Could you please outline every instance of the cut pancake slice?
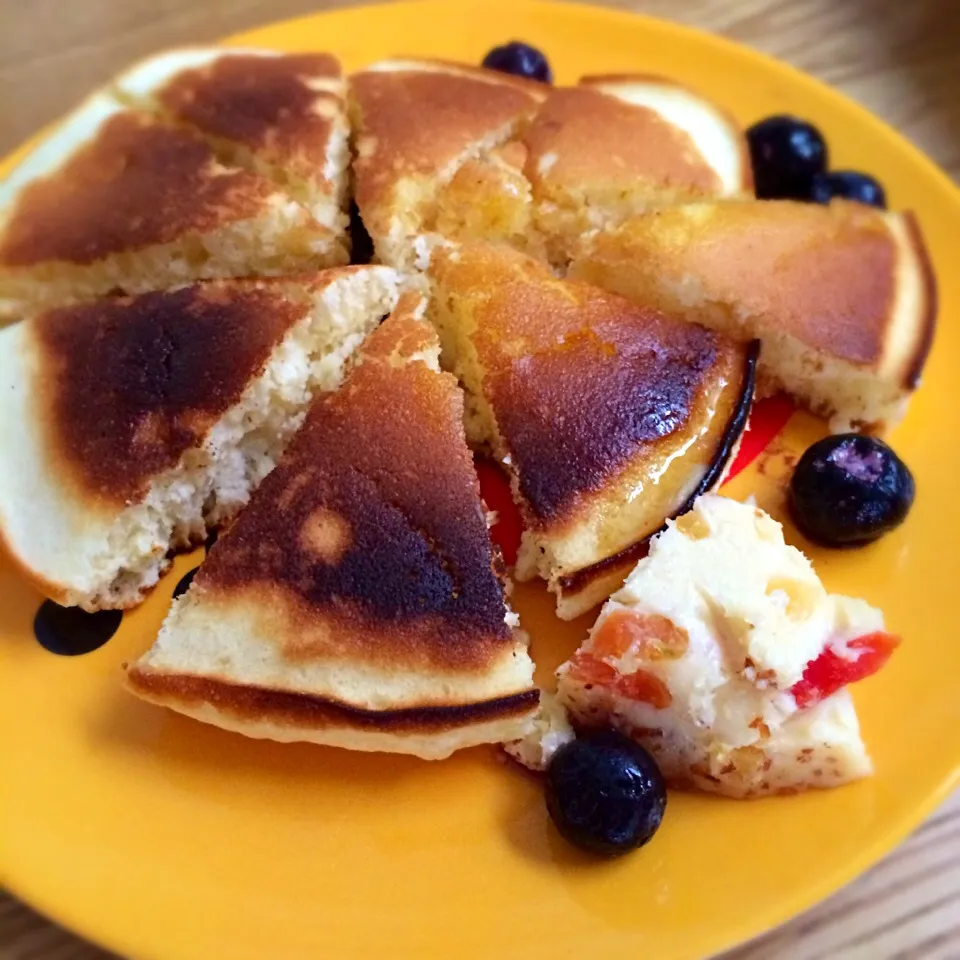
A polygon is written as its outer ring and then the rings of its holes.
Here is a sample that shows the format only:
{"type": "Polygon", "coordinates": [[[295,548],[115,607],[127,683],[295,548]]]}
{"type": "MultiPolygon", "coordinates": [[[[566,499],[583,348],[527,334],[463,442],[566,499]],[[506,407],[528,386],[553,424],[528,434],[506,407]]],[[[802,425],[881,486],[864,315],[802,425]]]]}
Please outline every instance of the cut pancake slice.
{"type": "Polygon", "coordinates": [[[838,200],[827,206],[781,201],[756,203],[722,202],[681,206],[634,218],[612,233],[598,235],[571,268],[571,274],[637,301],[684,312],[699,322],[739,339],[761,339],[760,375],[762,392],[782,389],[815,412],[829,418],[837,432],[853,427],[878,433],[898,422],[918,381],[932,340],[936,313],[936,288],[922,237],[912,214],[887,213],[865,206],[838,200]]]}
{"type": "Polygon", "coordinates": [[[54,310],[0,332],[0,537],[24,573],[52,600],[90,610],[129,607],[139,602],[169,565],[168,552],[203,540],[206,530],[232,518],[276,462],[288,440],[302,422],[313,394],[339,385],[348,356],[398,301],[398,276],[386,267],[347,267],[292,279],[215,281],[133,298],[111,298],[54,310]]]}
{"type": "Polygon", "coordinates": [[[671,319],[586,284],[557,280],[544,265],[507,247],[477,244],[436,248],[429,270],[433,284],[432,317],[441,334],[445,363],[461,378],[469,397],[468,435],[474,443],[488,443],[511,475],[515,499],[526,524],[515,573],[521,581],[540,574],[558,596],[558,615],[571,619],[608,597],[645,550],[645,542],[699,493],[718,485],[739,441],[752,399],[755,350],[693,324],[671,319]]]}
{"type": "Polygon", "coordinates": [[[152,650],[126,670],[128,688],[144,699],[249,736],[441,758],[460,748],[524,736],[539,702],[524,638],[513,626],[515,617],[506,606],[472,460],[463,435],[463,399],[453,376],[439,372],[437,336],[421,318],[422,298],[407,293],[396,311],[367,341],[341,390],[319,397],[285,456],[229,531],[219,539],[185,595],[175,603],[152,650]]]}
{"type": "Polygon", "coordinates": [[[764,796],[839,785],[869,775],[872,767],[860,736],[856,712],[846,684],[878,670],[899,641],[885,632],[882,613],[860,599],[828,594],[806,556],[784,542],[781,525],[753,506],[709,494],[653,541],[649,552],[603,609],[585,644],[558,672],[560,699],[579,728],[612,726],[642,743],[654,756],[669,786],[740,798],[764,796]]]}
{"type": "Polygon", "coordinates": [[[337,59],[325,53],[285,54],[267,50],[240,48],[202,47],[173,50],[138,64],[113,81],[119,98],[138,108],[154,111],[174,123],[185,125],[206,138],[221,161],[258,173],[281,187],[288,196],[304,205],[319,223],[331,231],[325,261],[329,265],[347,261],[349,254],[346,230],[350,155],[345,83],[337,59]]]}
{"type": "Polygon", "coordinates": [[[521,132],[549,91],[544,85],[488,70],[437,61],[394,60],[377,63],[350,77],[350,108],[355,140],[355,186],[357,207],[382,262],[410,268],[425,256],[424,235],[436,231],[455,238],[478,237],[522,241],[531,218],[529,186],[522,174],[524,148],[499,150],[521,132]]]}
{"type": "Polygon", "coordinates": [[[647,76],[583,77],[578,87],[553,89],[524,137],[527,153],[525,172],[532,185],[537,230],[547,238],[551,261],[564,266],[579,249],[584,235],[616,225],[632,215],[663,206],[716,197],[752,197],[752,169],[745,138],[736,122],[705,98],[667,79],[647,76]]]}
{"type": "Polygon", "coordinates": [[[252,172],[221,164],[203,138],[144,113],[128,110],[107,94],[93,96],[22,162],[0,188],[0,313],[17,319],[34,308],[68,303],[113,292],[137,293],[215,277],[286,274],[319,267],[331,256],[330,231],[270,181],[252,172]]]}

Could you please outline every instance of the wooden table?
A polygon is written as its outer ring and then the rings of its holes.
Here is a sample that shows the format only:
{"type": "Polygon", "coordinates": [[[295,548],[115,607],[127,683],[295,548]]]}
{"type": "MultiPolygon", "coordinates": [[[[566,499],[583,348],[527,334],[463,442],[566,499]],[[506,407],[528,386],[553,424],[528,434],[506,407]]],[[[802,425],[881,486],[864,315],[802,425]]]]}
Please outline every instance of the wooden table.
{"type": "MultiPolygon", "coordinates": [[[[922,147],[956,179],[960,171],[960,0],[718,0],[607,0],[610,5],[664,16],[716,31],[769,52],[828,81],[874,110],[922,147]]],[[[134,59],[169,45],[201,41],[281,18],[352,3],[333,0],[2,0],[0,43],[0,154],[71,106],[79,96],[134,59]]],[[[871,960],[956,960],[960,955],[960,795],[956,795],[908,841],[869,873],[821,905],[766,936],[729,954],[726,960],[819,960],[826,957],[871,960]]],[[[107,960],[108,955],[66,933],[17,902],[0,894],[0,960],[107,960]]]]}

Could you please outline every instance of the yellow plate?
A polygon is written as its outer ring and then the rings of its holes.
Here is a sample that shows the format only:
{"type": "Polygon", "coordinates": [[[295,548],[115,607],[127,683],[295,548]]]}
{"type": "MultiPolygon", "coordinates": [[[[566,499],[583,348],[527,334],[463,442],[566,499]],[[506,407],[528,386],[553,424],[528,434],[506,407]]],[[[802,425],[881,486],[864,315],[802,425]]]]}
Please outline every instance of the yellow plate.
{"type": "MultiPolygon", "coordinates": [[[[812,118],[826,133],[836,167],[864,167],[885,182],[891,206],[916,209],[934,255],[941,292],[941,328],[922,389],[892,441],[918,476],[919,498],[906,526],[875,546],[856,552],[813,553],[830,588],[864,596],[885,608],[891,628],[907,637],[886,671],[856,688],[856,701],[878,774],[860,786],[788,799],[740,803],[673,794],[663,828],[650,847],[614,863],[591,863],[559,840],[547,822],[538,784],[480,748],[439,764],[245,740],[142,704],[118,689],[118,666],[151,643],[178,578],[197,558],[180,558],[174,571],[109,644],[81,658],[56,657],[38,646],[30,627],[41,598],[0,566],[1,881],[40,910],[129,957],[212,958],[627,956],[691,958],[721,950],[789,917],[840,886],[894,845],[942,799],[956,780],[960,758],[960,652],[951,605],[956,593],[956,537],[960,528],[957,364],[960,359],[960,275],[956,267],[960,200],[949,180],[909,144],[854,104],[796,71],[729,43],[668,24],[582,7],[511,0],[440,0],[338,12],[263,28],[235,41],[292,50],[333,50],[350,69],[398,52],[478,61],[492,44],[523,37],[545,49],[563,82],[585,73],[660,72],[703,89],[747,124],[775,111],[812,118]]],[[[796,416],[772,454],[730,484],[734,496],[755,492],[776,511],[785,451],[798,450],[818,433],[816,422],[796,416]]],[[[558,625],[541,589],[521,590],[518,604],[535,639],[535,651],[548,666],[573,648],[588,624],[558,625]]]]}

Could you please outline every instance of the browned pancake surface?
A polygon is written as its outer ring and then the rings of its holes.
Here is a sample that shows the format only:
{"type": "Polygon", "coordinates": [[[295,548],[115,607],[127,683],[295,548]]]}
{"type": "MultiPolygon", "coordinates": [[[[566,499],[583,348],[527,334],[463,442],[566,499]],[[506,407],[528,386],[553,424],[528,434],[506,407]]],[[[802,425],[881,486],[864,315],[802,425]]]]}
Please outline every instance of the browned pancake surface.
{"type": "Polygon", "coordinates": [[[612,179],[621,182],[633,176],[643,183],[698,195],[717,193],[721,185],[718,176],[698,151],[691,137],[684,131],[668,123],[655,110],[631,104],[589,87],[555,89],[539,111],[524,139],[529,151],[526,172],[532,183],[546,182],[559,187],[589,187],[612,179]],[[540,167],[546,156],[552,161],[544,173],[540,167]]]}
{"type": "Polygon", "coordinates": [[[53,259],[87,265],[111,254],[170,242],[191,231],[206,232],[231,221],[251,217],[259,213],[273,188],[265,180],[243,171],[222,169],[202,140],[184,131],[169,128],[147,116],[127,111],[107,119],[95,138],[53,174],[25,186],[0,241],[0,264],[24,267],[53,259]]]}
{"type": "Polygon", "coordinates": [[[590,333],[575,335],[557,347],[509,363],[506,370],[490,377],[489,396],[497,412],[499,426],[514,459],[522,494],[537,517],[544,520],[563,515],[582,494],[599,490],[629,462],[643,455],[645,449],[682,428],[693,415],[704,379],[717,360],[719,337],[695,325],[677,327],[655,316],[638,314],[622,304],[598,304],[587,319],[590,333]],[[628,339],[622,333],[632,327],[634,335],[628,339]]]}
{"type": "Polygon", "coordinates": [[[211,64],[181,72],[159,94],[160,103],[173,117],[191,124],[205,134],[243,145],[265,158],[283,162],[297,172],[314,178],[322,174],[334,117],[342,98],[332,92],[311,88],[311,80],[336,80],[341,74],[339,64],[332,56],[324,54],[294,54],[283,56],[230,55],[217,58],[211,64]]]}
{"type": "Polygon", "coordinates": [[[685,427],[692,418],[703,416],[699,401],[705,380],[718,371],[742,367],[742,349],[721,336],[696,325],[676,321],[585,284],[557,281],[546,268],[523,256],[501,248],[465,245],[460,261],[438,269],[448,291],[477,300],[473,341],[485,371],[484,391],[494,411],[501,437],[513,462],[522,495],[534,518],[547,522],[572,512],[583,495],[600,490],[627,464],[655,454],[657,441],[685,427]]]}
{"type": "Polygon", "coordinates": [[[517,120],[531,116],[544,93],[533,84],[461,72],[400,70],[359,72],[350,79],[350,86],[359,128],[358,141],[356,196],[361,212],[368,205],[384,201],[386,190],[403,176],[413,174],[436,174],[473,144],[517,120]]]}
{"type": "Polygon", "coordinates": [[[242,722],[267,723],[311,730],[352,728],[359,731],[388,731],[401,735],[429,734],[463,726],[528,714],[538,702],[539,692],[535,689],[495,699],[465,704],[445,704],[388,710],[366,710],[325,697],[232,683],[219,679],[140,669],[135,664],[127,673],[128,681],[134,689],[147,696],[172,700],[180,706],[196,708],[208,705],[242,722]]]}
{"type": "Polygon", "coordinates": [[[458,670],[484,667],[516,643],[503,619],[506,612],[473,466],[462,432],[462,400],[453,378],[404,359],[424,345],[431,332],[422,322],[394,317],[369,338],[362,362],[339,391],[319,397],[281,464],[270,474],[227,536],[219,541],[195,580],[195,588],[216,597],[255,596],[279,613],[275,631],[285,657],[291,661],[342,658],[418,668],[458,670]]]}
{"type": "Polygon", "coordinates": [[[153,475],[175,466],[185,451],[201,442],[213,425],[240,397],[249,380],[261,371],[275,345],[308,308],[256,284],[226,282],[191,286],[175,292],[146,294],[135,298],[111,299],[51,311],[32,321],[38,344],[37,394],[45,399],[45,423],[51,449],[68,464],[69,472],[89,494],[118,505],[141,500],[153,475]]]}
{"type": "Polygon", "coordinates": [[[639,275],[649,278],[651,289],[662,282],[691,281],[693,292],[711,303],[725,304],[741,313],[762,318],[811,347],[857,364],[872,364],[881,357],[893,312],[898,249],[881,212],[857,204],[836,202],[828,206],[768,201],[755,204],[729,202],[663,211],[630,221],[619,234],[597,240],[597,261],[629,260],[639,275]]]}

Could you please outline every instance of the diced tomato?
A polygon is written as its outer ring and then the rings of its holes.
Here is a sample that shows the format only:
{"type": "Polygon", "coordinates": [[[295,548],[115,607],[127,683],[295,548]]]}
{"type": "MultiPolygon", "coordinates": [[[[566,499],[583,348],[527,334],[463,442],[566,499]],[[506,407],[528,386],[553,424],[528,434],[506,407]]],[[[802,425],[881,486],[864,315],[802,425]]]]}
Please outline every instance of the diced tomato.
{"type": "Polygon", "coordinates": [[[622,676],[613,666],[589,653],[580,651],[575,654],[571,662],[571,676],[579,682],[609,689],[628,699],[649,704],[658,709],[666,708],[672,701],[672,697],[666,684],[654,674],[641,670],[622,676]]]}
{"type": "Polygon", "coordinates": [[[592,639],[593,653],[604,658],[619,658],[634,646],[638,655],[649,660],[676,659],[685,653],[690,642],[687,632],[662,615],[639,613],[621,609],[612,612],[592,639]]]}
{"type": "Polygon", "coordinates": [[[877,672],[887,661],[900,642],[900,637],[884,632],[875,632],[849,641],[848,649],[860,652],[856,659],[849,659],[839,656],[829,648],[808,664],[801,679],[790,689],[797,704],[801,709],[812,705],[826,698],[848,684],[865,678],[877,672]]]}
{"type": "Polygon", "coordinates": [[[580,682],[605,686],[614,686],[620,676],[614,667],[589,653],[578,651],[571,660],[571,675],[580,682]]]}
{"type": "Polygon", "coordinates": [[[592,639],[593,654],[602,657],[618,658],[625,654],[637,637],[634,615],[626,611],[619,610],[613,612],[604,622],[592,639]]]}
{"type": "Polygon", "coordinates": [[[657,709],[663,709],[669,706],[673,700],[668,687],[660,678],[653,674],[643,670],[638,671],[621,677],[617,684],[617,690],[624,696],[632,700],[647,703],[657,709]]]}
{"type": "Polygon", "coordinates": [[[499,465],[492,460],[477,456],[475,460],[475,467],[478,475],[482,497],[489,510],[496,512],[498,519],[491,529],[491,537],[500,548],[506,563],[511,566],[515,564],[524,527],[523,521],[519,512],[513,501],[509,481],[506,475],[499,465]]]}

